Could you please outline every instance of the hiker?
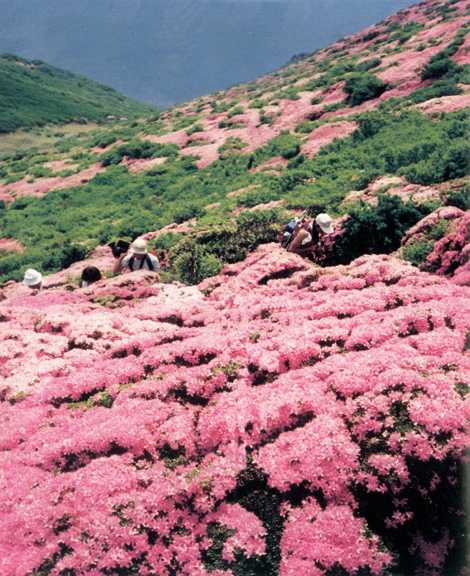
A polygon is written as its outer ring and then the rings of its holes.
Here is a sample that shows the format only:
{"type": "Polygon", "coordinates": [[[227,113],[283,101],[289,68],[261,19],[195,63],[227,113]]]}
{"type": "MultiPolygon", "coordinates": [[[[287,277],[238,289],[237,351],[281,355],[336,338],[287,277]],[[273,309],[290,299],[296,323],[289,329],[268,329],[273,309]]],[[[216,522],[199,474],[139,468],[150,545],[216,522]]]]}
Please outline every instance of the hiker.
{"type": "Polygon", "coordinates": [[[33,269],[27,269],[24,275],[23,284],[32,290],[42,290],[42,282],[43,278],[41,273],[33,269]]]}
{"type": "Polygon", "coordinates": [[[102,279],[102,275],[100,271],[97,267],[93,266],[89,266],[84,268],[81,275],[80,283],[80,287],[84,288],[89,286],[94,283],[102,279]]]}
{"type": "Polygon", "coordinates": [[[130,246],[129,252],[120,256],[113,268],[113,272],[116,274],[123,272],[142,270],[146,270],[156,272],[160,271],[160,264],[158,259],[155,255],[148,252],[146,240],[137,238],[130,246]]]}
{"type": "Polygon", "coordinates": [[[313,254],[314,248],[321,238],[325,235],[333,232],[333,221],[329,215],[325,213],[321,213],[316,217],[314,222],[305,218],[299,223],[292,236],[292,239],[288,245],[287,250],[303,256],[313,258],[313,254]]]}
{"type": "Polygon", "coordinates": [[[131,243],[125,240],[119,239],[119,240],[111,242],[107,245],[111,248],[113,256],[117,259],[118,259],[124,254],[126,254],[129,249],[131,243]]]}
{"type": "Polygon", "coordinates": [[[298,230],[302,221],[306,218],[306,211],[299,216],[295,218],[287,223],[282,229],[278,239],[282,247],[287,249],[295,234],[298,230]]]}

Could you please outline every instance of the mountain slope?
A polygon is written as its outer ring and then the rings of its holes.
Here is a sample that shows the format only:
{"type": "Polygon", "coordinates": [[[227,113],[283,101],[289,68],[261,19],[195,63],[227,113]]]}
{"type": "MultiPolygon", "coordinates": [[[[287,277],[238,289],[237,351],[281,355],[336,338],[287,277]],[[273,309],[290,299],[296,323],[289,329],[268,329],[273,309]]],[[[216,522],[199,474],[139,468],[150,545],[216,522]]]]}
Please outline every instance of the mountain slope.
{"type": "MultiPolygon", "coordinates": [[[[218,271],[225,261],[234,262],[263,239],[273,239],[273,228],[290,216],[282,210],[327,211],[338,217],[348,212],[350,203],[361,199],[373,203],[384,190],[405,200],[427,199],[421,215],[444,203],[462,201],[457,205],[465,210],[469,169],[468,114],[470,99],[468,0],[450,2],[430,0],[399,13],[374,26],[305,57],[296,59],[289,65],[255,81],[185,103],[144,122],[128,123],[61,138],[55,145],[0,159],[0,196],[7,208],[0,212],[4,238],[22,243],[25,252],[6,254],[0,261],[0,279],[19,278],[24,268],[32,265],[50,272],[70,263],[70,252],[77,257],[115,237],[148,234],[164,229],[156,241],[158,247],[171,250],[171,271],[181,277],[182,253],[189,250],[202,263],[196,278],[218,271]],[[193,237],[188,247],[175,225],[184,224],[193,237]],[[272,209],[267,215],[258,211],[262,207],[272,209]]],[[[395,237],[386,250],[397,249],[400,241],[395,237]]]]}
{"type": "Polygon", "coordinates": [[[337,38],[378,20],[400,8],[411,4],[413,0],[348,0],[347,4],[339,0],[279,0],[275,1],[205,0],[199,3],[192,0],[136,0],[129,3],[118,0],[82,0],[78,3],[48,0],[47,5],[40,0],[0,0],[0,52],[6,51],[44,60],[66,69],[76,71],[114,87],[123,93],[160,106],[167,106],[256,77],[285,63],[293,54],[329,44],[337,38]]]}
{"type": "Polygon", "coordinates": [[[142,104],[125,97],[111,88],[99,84],[88,79],[59,69],[38,61],[31,61],[12,55],[2,55],[0,59],[0,132],[9,132],[22,127],[29,127],[52,123],[58,124],[73,121],[96,121],[103,120],[109,115],[137,116],[155,111],[151,106],[142,104]]]}

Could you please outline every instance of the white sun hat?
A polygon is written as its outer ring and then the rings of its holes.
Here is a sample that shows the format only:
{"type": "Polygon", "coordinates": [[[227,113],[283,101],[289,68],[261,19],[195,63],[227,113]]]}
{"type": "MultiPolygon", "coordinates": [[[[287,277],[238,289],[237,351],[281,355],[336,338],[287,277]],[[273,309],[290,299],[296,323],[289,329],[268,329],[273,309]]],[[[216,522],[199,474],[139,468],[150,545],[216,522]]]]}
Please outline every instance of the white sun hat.
{"type": "Polygon", "coordinates": [[[331,217],[327,214],[325,213],[320,213],[322,214],[318,214],[315,220],[316,224],[320,227],[323,232],[328,234],[329,233],[333,232],[334,228],[333,225],[333,221],[331,217]]]}
{"type": "Polygon", "coordinates": [[[40,284],[42,281],[42,274],[39,272],[33,269],[27,269],[24,275],[23,284],[29,287],[33,287],[40,284]]]}
{"type": "Polygon", "coordinates": [[[143,239],[141,238],[137,238],[131,245],[131,253],[139,255],[143,255],[147,253],[147,242],[143,239]]]}

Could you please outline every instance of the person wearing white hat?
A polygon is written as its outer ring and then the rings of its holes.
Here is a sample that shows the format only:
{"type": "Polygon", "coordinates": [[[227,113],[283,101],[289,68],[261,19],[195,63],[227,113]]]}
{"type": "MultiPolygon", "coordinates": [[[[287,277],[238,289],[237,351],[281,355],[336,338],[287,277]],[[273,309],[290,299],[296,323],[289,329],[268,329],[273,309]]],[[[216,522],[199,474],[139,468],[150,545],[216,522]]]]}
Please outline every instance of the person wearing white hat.
{"type": "Polygon", "coordinates": [[[33,290],[33,289],[40,290],[42,287],[42,280],[43,278],[41,273],[33,269],[27,269],[24,275],[23,284],[29,288],[33,290]]]}
{"type": "Polygon", "coordinates": [[[315,220],[316,225],[320,228],[323,233],[326,234],[332,233],[334,229],[333,225],[333,221],[331,217],[326,213],[320,213],[322,214],[318,214],[315,220]]]}
{"type": "Polygon", "coordinates": [[[314,222],[304,217],[299,226],[294,233],[293,238],[288,247],[288,251],[293,252],[302,256],[313,258],[314,248],[322,236],[333,232],[333,221],[329,215],[325,213],[321,213],[316,217],[314,222]]]}
{"type": "Polygon", "coordinates": [[[138,237],[131,245],[128,253],[122,255],[117,261],[112,271],[117,274],[119,273],[140,270],[146,270],[154,272],[158,272],[160,269],[160,264],[158,259],[155,255],[148,252],[146,240],[138,237]]]}

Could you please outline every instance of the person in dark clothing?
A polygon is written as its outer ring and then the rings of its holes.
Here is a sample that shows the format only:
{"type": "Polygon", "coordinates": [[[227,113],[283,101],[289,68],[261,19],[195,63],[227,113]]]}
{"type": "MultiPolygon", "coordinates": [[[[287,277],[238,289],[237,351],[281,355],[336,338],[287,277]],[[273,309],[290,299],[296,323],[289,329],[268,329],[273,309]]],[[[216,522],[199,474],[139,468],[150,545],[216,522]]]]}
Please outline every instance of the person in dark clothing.
{"type": "Polygon", "coordinates": [[[102,279],[102,275],[100,271],[97,267],[93,266],[88,266],[82,271],[80,283],[80,287],[87,287],[92,284],[102,279]]]}

